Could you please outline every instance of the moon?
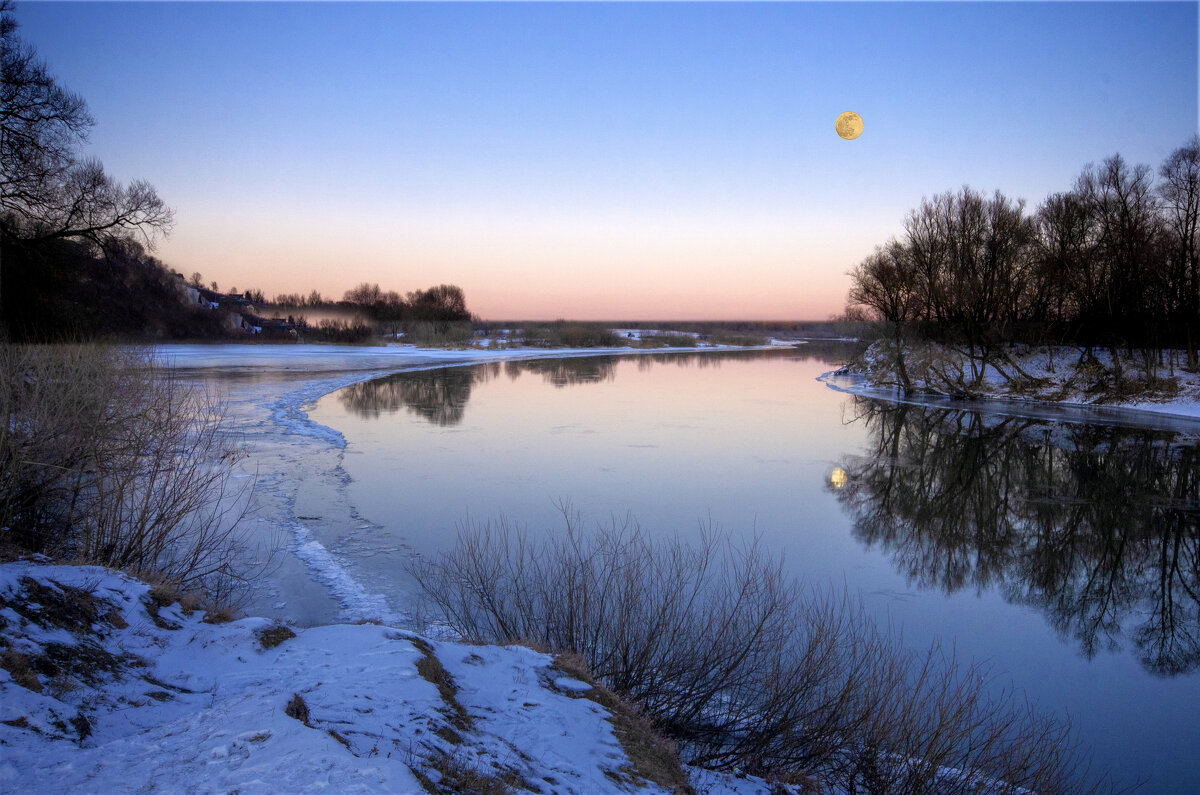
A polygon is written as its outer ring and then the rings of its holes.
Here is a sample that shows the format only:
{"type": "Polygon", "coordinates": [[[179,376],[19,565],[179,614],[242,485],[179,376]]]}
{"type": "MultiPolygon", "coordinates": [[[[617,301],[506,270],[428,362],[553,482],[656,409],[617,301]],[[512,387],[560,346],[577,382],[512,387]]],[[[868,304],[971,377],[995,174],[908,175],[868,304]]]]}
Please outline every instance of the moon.
{"type": "Polygon", "coordinates": [[[844,139],[849,140],[855,139],[861,135],[864,125],[862,117],[853,112],[848,111],[839,115],[835,123],[835,128],[838,135],[844,139]]]}

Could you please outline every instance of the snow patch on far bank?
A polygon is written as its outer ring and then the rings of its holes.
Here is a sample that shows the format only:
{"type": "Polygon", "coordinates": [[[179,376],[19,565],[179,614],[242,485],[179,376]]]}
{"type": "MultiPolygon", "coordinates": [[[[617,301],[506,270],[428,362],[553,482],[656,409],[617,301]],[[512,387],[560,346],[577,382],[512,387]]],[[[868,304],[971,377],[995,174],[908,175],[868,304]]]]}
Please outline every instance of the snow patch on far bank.
{"type": "Polygon", "coordinates": [[[1008,415],[1092,423],[1130,425],[1196,432],[1200,418],[1200,375],[1181,368],[1181,352],[1164,352],[1164,363],[1148,371],[1143,363],[1122,358],[1119,380],[1110,352],[1096,349],[1094,361],[1083,363],[1079,348],[1012,346],[1005,351],[1015,366],[1008,368],[1011,381],[989,367],[969,395],[950,396],[933,373],[934,367],[968,367],[963,357],[933,344],[916,345],[906,351],[905,360],[913,390],[907,393],[900,389],[890,341],[882,340],[873,343],[859,359],[818,379],[834,390],[865,397],[922,406],[1002,413],[1008,415]]]}

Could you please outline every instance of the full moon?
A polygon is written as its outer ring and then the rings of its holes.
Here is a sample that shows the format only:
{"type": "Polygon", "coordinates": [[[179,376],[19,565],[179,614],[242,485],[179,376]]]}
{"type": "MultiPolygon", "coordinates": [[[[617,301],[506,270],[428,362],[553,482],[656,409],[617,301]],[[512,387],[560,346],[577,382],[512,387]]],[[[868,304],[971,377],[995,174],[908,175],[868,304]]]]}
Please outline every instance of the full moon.
{"type": "Polygon", "coordinates": [[[841,114],[836,120],[835,127],[837,134],[844,139],[849,140],[855,139],[861,135],[864,125],[862,118],[856,113],[848,111],[841,114]]]}

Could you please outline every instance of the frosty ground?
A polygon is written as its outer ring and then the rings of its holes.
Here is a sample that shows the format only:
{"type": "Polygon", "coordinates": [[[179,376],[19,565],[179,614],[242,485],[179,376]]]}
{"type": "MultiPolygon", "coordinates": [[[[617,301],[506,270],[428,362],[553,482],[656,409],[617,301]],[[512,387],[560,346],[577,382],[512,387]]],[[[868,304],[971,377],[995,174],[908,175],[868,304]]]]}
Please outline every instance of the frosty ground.
{"type": "MultiPolygon", "coordinates": [[[[97,567],[59,566],[29,559],[0,566],[0,629],[7,645],[0,680],[0,787],[7,792],[503,792],[502,784],[543,792],[670,792],[673,788],[653,761],[656,752],[617,711],[606,706],[605,693],[558,667],[552,657],[524,648],[435,643],[398,629],[373,624],[335,625],[292,630],[260,617],[213,625],[127,576],[97,567]]],[[[699,791],[748,794],[768,791],[763,781],[692,772],[699,791]]]]}

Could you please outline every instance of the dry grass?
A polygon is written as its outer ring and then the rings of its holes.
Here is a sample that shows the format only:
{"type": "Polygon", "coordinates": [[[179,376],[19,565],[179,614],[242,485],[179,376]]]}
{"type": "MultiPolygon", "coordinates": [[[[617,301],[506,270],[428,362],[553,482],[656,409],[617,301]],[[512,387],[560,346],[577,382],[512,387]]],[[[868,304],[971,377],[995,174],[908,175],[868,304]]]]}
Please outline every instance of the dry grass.
{"type": "Polygon", "coordinates": [[[242,545],[238,527],[253,483],[237,484],[231,467],[241,454],[225,430],[222,404],[207,393],[184,384],[146,352],[85,345],[35,346],[0,346],[0,414],[10,418],[0,425],[0,526],[9,527],[10,538],[23,548],[74,561],[101,564],[182,590],[205,592],[210,602],[226,602],[241,579],[237,564],[242,545]]]}
{"type": "Polygon", "coordinates": [[[0,657],[0,667],[10,674],[14,682],[20,686],[37,693],[42,693],[43,687],[27,656],[8,646],[0,657]]]}
{"type": "Polygon", "coordinates": [[[556,656],[553,668],[593,687],[576,695],[602,705],[609,713],[615,734],[630,760],[630,767],[623,772],[627,781],[632,784],[647,781],[660,785],[680,795],[695,793],[682,766],[675,744],[659,734],[648,719],[595,679],[582,656],[571,651],[556,656]]]}
{"type": "Polygon", "coordinates": [[[521,785],[523,781],[505,771],[486,773],[474,768],[461,754],[441,752],[428,759],[422,760],[423,764],[410,764],[410,769],[424,790],[431,795],[508,795],[515,790],[506,779],[513,781],[523,790],[538,792],[536,788],[521,785]],[[437,780],[430,776],[429,772],[436,773],[437,780]]]}
{"type": "Polygon", "coordinates": [[[641,348],[658,348],[677,347],[694,348],[698,346],[697,338],[691,334],[668,333],[657,333],[653,334],[644,334],[635,342],[634,347],[641,348]]]}
{"type": "Polygon", "coordinates": [[[495,642],[529,640],[547,649],[575,653],[616,696],[637,706],[656,730],[676,742],[685,761],[712,769],[815,778],[822,786],[847,790],[973,792],[983,782],[1050,792],[1089,791],[1067,724],[1041,714],[1013,692],[996,694],[989,671],[975,664],[961,665],[937,646],[921,652],[906,649],[893,633],[880,629],[846,593],[810,591],[784,577],[780,564],[752,542],[742,545],[710,531],[697,548],[678,541],[653,541],[630,521],[583,534],[566,510],[566,529],[539,543],[503,523],[466,526],[455,548],[438,560],[414,562],[411,571],[442,618],[466,638],[495,642]]]}
{"type": "Polygon", "coordinates": [[[304,699],[299,693],[295,693],[292,698],[285,707],[284,711],[287,716],[297,720],[307,726],[311,726],[309,709],[304,699]]]}
{"type": "Polygon", "coordinates": [[[296,637],[295,632],[284,624],[276,624],[259,632],[257,635],[260,645],[265,649],[269,649],[277,647],[287,640],[296,637]]]}
{"type": "Polygon", "coordinates": [[[712,332],[710,339],[713,344],[748,347],[766,345],[768,341],[767,337],[756,334],[723,329],[717,329],[712,332]]]}
{"type": "Polygon", "coordinates": [[[418,637],[407,638],[422,654],[422,658],[417,662],[417,673],[436,687],[445,706],[445,714],[457,730],[468,731],[473,728],[473,722],[470,716],[457,698],[458,688],[453,678],[438,659],[431,645],[426,641],[418,637]]]}

